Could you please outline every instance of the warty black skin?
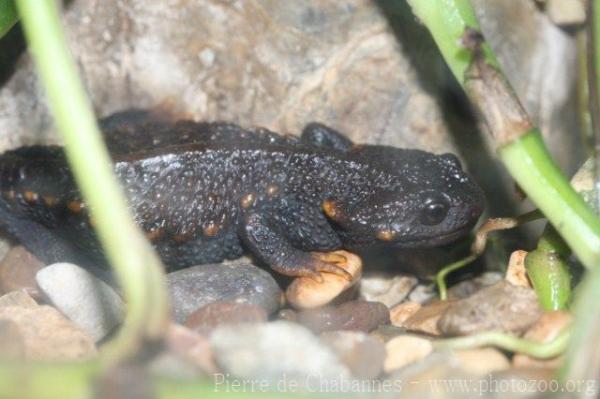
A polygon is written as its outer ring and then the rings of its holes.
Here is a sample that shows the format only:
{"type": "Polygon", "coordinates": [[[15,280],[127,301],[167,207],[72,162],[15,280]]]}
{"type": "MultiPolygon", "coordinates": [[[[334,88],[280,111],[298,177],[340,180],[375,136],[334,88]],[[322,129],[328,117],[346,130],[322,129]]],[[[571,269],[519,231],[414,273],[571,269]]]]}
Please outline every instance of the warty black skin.
{"type": "MultiPolygon", "coordinates": [[[[344,248],[354,250],[385,245],[410,248],[429,247],[445,244],[466,234],[477,221],[483,209],[483,192],[465,173],[454,155],[436,155],[422,151],[370,145],[355,145],[343,135],[321,124],[308,124],[300,138],[278,135],[265,129],[245,130],[236,125],[223,123],[168,122],[143,111],[128,111],[108,117],[101,123],[114,163],[114,170],[122,184],[137,223],[146,233],[167,266],[171,269],[236,258],[248,251],[280,273],[293,276],[316,276],[317,270],[343,274],[332,258],[318,253],[344,248]]],[[[103,254],[95,237],[88,212],[75,185],[61,148],[50,146],[31,146],[7,152],[0,157],[0,223],[44,262],[73,261],[80,263],[104,263],[103,254]]]]}

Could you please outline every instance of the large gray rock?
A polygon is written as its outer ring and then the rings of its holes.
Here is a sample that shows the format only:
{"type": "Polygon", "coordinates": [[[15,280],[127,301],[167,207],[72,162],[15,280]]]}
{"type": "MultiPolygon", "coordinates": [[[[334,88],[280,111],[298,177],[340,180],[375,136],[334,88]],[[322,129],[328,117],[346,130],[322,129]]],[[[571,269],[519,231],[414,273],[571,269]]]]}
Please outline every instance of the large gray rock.
{"type": "Polygon", "coordinates": [[[533,289],[527,287],[515,286],[503,280],[495,284],[482,289],[469,297],[451,303],[438,322],[438,327],[443,335],[468,335],[484,331],[501,331],[519,334],[523,332],[535,323],[543,313],[539,304],[538,299],[533,289]]]}
{"type": "MultiPolygon", "coordinates": [[[[276,321],[270,323],[245,325],[242,330],[237,326],[220,327],[212,332],[210,342],[216,361],[223,370],[238,378],[253,379],[267,382],[270,388],[279,390],[292,389],[293,384],[300,390],[319,390],[321,382],[332,384],[349,380],[350,372],[337,358],[332,351],[307,329],[297,324],[286,321],[276,321]]],[[[217,380],[216,390],[224,383],[217,380]]]]}
{"type": "Polygon", "coordinates": [[[229,264],[208,264],[196,266],[169,273],[167,277],[173,315],[177,322],[183,323],[192,312],[212,302],[221,301],[255,304],[261,307],[269,314],[274,312],[279,308],[282,298],[282,292],[278,285],[269,273],[247,262],[241,261],[229,264]]]}
{"type": "Polygon", "coordinates": [[[41,269],[36,275],[36,280],[43,293],[52,303],[58,309],[77,325],[93,337],[96,342],[102,339],[118,325],[120,324],[124,316],[124,305],[121,299],[110,286],[79,266],[68,263],[56,263],[41,269]]]}

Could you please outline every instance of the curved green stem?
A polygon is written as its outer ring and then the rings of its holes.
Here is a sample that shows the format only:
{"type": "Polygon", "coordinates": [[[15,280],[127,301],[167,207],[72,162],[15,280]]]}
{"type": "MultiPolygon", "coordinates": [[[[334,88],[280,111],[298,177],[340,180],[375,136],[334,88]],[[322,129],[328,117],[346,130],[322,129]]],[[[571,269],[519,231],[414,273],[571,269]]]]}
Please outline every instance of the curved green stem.
{"type": "Polygon", "coordinates": [[[442,300],[447,300],[447,288],[445,278],[446,280],[447,275],[454,271],[466,266],[470,263],[477,259],[478,255],[472,254],[456,262],[450,264],[446,266],[439,271],[436,276],[436,283],[438,287],[440,298],[442,300]]]}
{"type": "Polygon", "coordinates": [[[168,304],[161,263],[152,248],[132,221],[132,216],[126,205],[126,200],[113,173],[112,164],[99,132],[94,115],[69,52],[61,26],[58,12],[54,1],[21,1],[17,3],[29,46],[47,93],[49,104],[65,143],[65,150],[76,180],[96,222],[96,231],[108,257],[115,270],[128,306],[128,314],[117,338],[106,346],[104,352],[106,363],[111,364],[136,352],[144,342],[161,339],[168,321],[168,304]]]}
{"type": "Polygon", "coordinates": [[[498,332],[485,332],[468,336],[446,339],[435,341],[433,344],[436,349],[468,349],[486,346],[494,346],[504,350],[527,355],[540,359],[546,359],[555,357],[563,353],[567,346],[570,338],[570,330],[565,330],[549,343],[542,343],[517,337],[509,334],[498,332]]]}

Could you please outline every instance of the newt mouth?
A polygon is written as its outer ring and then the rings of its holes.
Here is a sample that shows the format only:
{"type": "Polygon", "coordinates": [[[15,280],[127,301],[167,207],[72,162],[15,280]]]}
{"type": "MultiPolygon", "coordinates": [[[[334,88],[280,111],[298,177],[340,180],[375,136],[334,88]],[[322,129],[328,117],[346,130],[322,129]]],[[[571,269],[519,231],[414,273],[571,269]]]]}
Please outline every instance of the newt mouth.
{"type": "Polygon", "coordinates": [[[454,230],[447,233],[429,237],[421,237],[408,240],[396,241],[393,245],[398,248],[428,248],[441,246],[455,241],[467,235],[472,229],[476,223],[473,223],[454,230]]]}

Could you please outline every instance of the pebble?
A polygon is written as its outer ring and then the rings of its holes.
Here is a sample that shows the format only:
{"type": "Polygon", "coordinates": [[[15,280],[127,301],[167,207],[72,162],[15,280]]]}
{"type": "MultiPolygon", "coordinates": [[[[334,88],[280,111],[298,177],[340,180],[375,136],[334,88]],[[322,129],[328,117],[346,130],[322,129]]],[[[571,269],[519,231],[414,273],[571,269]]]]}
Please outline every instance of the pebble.
{"type": "MultiPolygon", "coordinates": [[[[530,329],[524,334],[523,338],[532,340],[543,343],[549,342],[556,338],[564,329],[570,325],[573,319],[572,315],[568,312],[559,310],[544,313],[530,329]]],[[[529,367],[556,368],[560,366],[562,362],[560,357],[549,359],[536,359],[529,356],[517,353],[513,358],[513,365],[516,367],[529,367]]]]}
{"type": "Polygon", "coordinates": [[[14,291],[6,294],[0,297],[0,307],[12,306],[27,307],[37,307],[38,303],[25,291],[14,291]]]}
{"type": "Polygon", "coordinates": [[[338,357],[349,369],[355,378],[364,379],[373,379],[379,376],[383,368],[386,353],[384,344],[379,340],[359,331],[333,331],[320,334],[321,341],[323,342],[336,353],[338,357]]]}
{"type": "Polygon", "coordinates": [[[282,309],[277,313],[276,318],[277,319],[285,320],[295,322],[297,321],[297,313],[296,311],[292,309],[286,308],[287,309],[282,309]]]}
{"type": "Polygon", "coordinates": [[[267,315],[264,309],[254,304],[217,301],[204,306],[193,312],[186,321],[185,326],[202,335],[208,335],[217,327],[221,325],[260,322],[267,322],[267,315]]]}
{"type": "Polygon", "coordinates": [[[428,285],[418,284],[412,291],[409,295],[408,298],[409,301],[424,304],[434,299],[437,295],[435,288],[433,284],[426,284],[428,285]]]}
{"type": "Polygon", "coordinates": [[[68,263],[55,263],[44,268],[36,274],[36,280],[44,294],[52,304],[72,321],[92,336],[97,343],[123,321],[125,309],[123,301],[110,286],[84,269],[76,265],[68,263]]]}
{"type": "Polygon", "coordinates": [[[403,327],[410,331],[423,333],[435,336],[441,335],[441,331],[438,327],[438,323],[440,319],[454,301],[451,300],[443,301],[437,300],[435,301],[423,306],[407,319],[403,322],[403,327]]]}
{"type": "Polygon", "coordinates": [[[443,335],[468,335],[478,332],[494,330],[514,333],[518,334],[524,332],[538,320],[542,313],[536,294],[533,290],[525,287],[514,286],[503,280],[491,286],[482,289],[470,297],[456,301],[450,305],[438,323],[438,327],[443,335]]]}
{"type": "Polygon", "coordinates": [[[7,361],[23,360],[25,354],[25,350],[23,340],[18,324],[11,320],[7,319],[0,319],[0,360],[7,361]]]}
{"type": "Polygon", "coordinates": [[[167,330],[165,341],[168,352],[185,359],[194,364],[198,369],[206,374],[212,374],[218,372],[210,346],[208,339],[205,337],[184,326],[172,323],[167,330]]]}
{"type": "Polygon", "coordinates": [[[507,369],[510,367],[510,363],[506,356],[498,350],[494,348],[477,348],[473,349],[465,349],[455,351],[455,356],[459,359],[460,365],[459,367],[470,374],[482,376],[487,375],[492,372],[502,371],[507,369]]]}
{"type": "Polygon", "coordinates": [[[402,335],[391,339],[385,344],[386,354],[386,358],[384,364],[384,369],[386,373],[389,373],[405,366],[411,363],[421,360],[429,355],[433,351],[433,347],[431,341],[425,338],[409,335],[402,335]]]}
{"type": "Polygon", "coordinates": [[[291,306],[298,309],[309,309],[319,307],[328,304],[357,283],[361,277],[362,269],[362,262],[359,256],[346,251],[340,250],[329,253],[328,255],[333,256],[340,255],[346,258],[346,262],[338,265],[351,274],[352,278],[350,281],[345,278],[331,273],[320,273],[323,281],[319,282],[309,277],[301,277],[295,278],[286,290],[286,299],[291,306]]]}
{"type": "Polygon", "coordinates": [[[350,330],[368,332],[374,330],[380,325],[385,324],[389,324],[389,311],[387,307],[381,303],[358,300],[344,303],[338,306],[328,306],[316,309],[310,309],[298,312],[296,316],[297,322],[305,326],[316,333],[327,331],[344,330],[350,330]]]}
{"type": "MultiPolygon", "coordinates": [[[[309,330],[295,323],[280,320],[268,323],[251,324],[242,329],[235,326],[223,326],[214,330],[210,338],[210,344],[217,363],[225,374],[229,373],[235,377],[265,382],[269,388],[277,391],[308,390],[318,390],[322,382],[334,384],[347,381],[351,375],[349,369],[339,361],[336,355],[309,330]]],[[[216,380],[216,389],[218,389],[222,381],[216,380]]]]}
{"type": "Polygon", "coordinates": [[[531,284],[527,275],[525,264],[525,259],[528,253],[527,251],[517,250],[511,254],[505,276],[505,280],[511,284],[517,286],[527,287],[532,288],[531,284]]]}
{"type": "Polygon", "coordinates": [[[380,275],[376,276],[362,277],[360,284],[360,297],[368,301],[381,302],[387,306],[391,307],[403,301],[417,284],[419,280],[412,276],[386,276],[380,275]]]}
{"type": "Polygon", "coordinates": [[[44,264],[22,246],[17,246],[10,249],[0,263],[0,293],[5,293],[13,291],[24,290],[32,297],[37,300],[42,299],[42,294],[35,280],[36,273],[45,266],[44,264]]]}
{"type": "Polygon", "coordinates": [[[262,307],[269,314],[274,313],[280,307],[282,296],[281,290],[276,282],[269,273],[245,261],[233,263],[200,265],[176,271],[168,274],[167,278],[171,301],[172,310],[175,321],[182,323],[196,310],[212,302],[221,301],[252,304],[262,307]]]}
{"type": "Polygon", "coordinates": [[[29,307],[11,306],[0,307],[0,321],[7,320],[17,325],[22,338],[25,360],[50,361],[60,361],[88,359],[94,357],[97,353],[93,338],[65,317],[54,307],[44,306],[29,307]]]}
{"type": "Polygon", "coordinates": [[[408,301],[399,304],[390,309],[390,321],[392,325],[399,327],[404,327],[404,322],[422,308],[422,304],[415,302],[408,301]]]}
{"type": "Polygon", "coordinates": [[[465,391],[467,392],[459,391],[461,383],[472,384],[478,387],[479,380],[458,367],[459,363],[455,356],[450,351],[436,352],[435,351],[430,354],[419,361],[412,362],[401,368],[394,371],[390,374],[388,379],[384,381],[387,385],[397,389],[396,397],[417,398],[470,398],[474,397],[473,392],[465,391]]]}
{"type": "Polygon", "coordinates": [[[448,291],[448,298],[453,299],[461,299],[469,297],[480,290],[484,288],[495,284],[503,279],[503,275],[498,272],[486,272],[476,277],[463,281],[451,287],[448,291]]]}

